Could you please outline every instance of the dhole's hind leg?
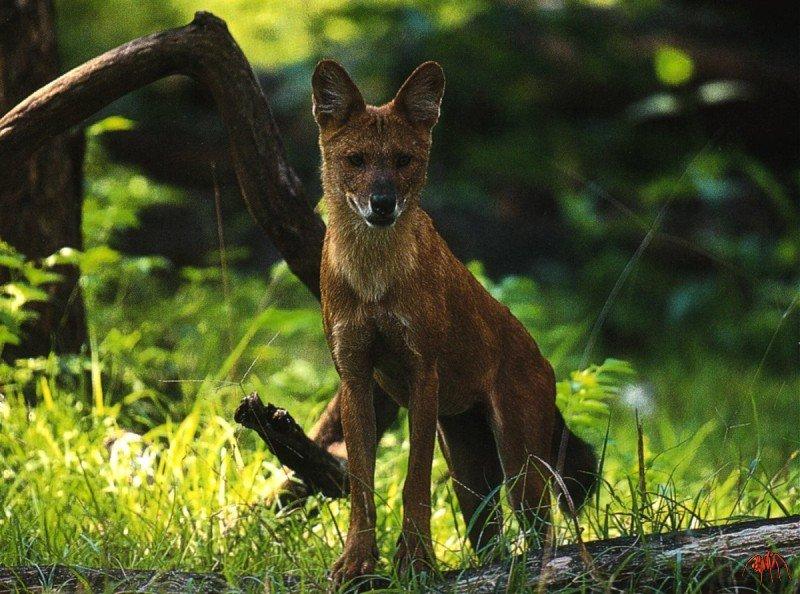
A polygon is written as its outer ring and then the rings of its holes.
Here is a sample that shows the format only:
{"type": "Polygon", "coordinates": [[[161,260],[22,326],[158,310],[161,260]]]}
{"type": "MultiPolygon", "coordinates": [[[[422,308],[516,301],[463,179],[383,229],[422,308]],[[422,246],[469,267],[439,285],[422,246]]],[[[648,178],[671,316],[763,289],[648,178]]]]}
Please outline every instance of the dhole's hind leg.
{"type": "Polygon", "coordinates": [[[494,430],[510,501],[523,527],[534,543],[542,544],[550,518],[550,499],[547,486],[550,479],[545,468],[540,464],[539,459],[550,462],[553,419],[555,407],[554,394],[544,396],[548,387],[542,383],[543,392],[536,393],[537,382],[531,382],[524,386],[509,381],[504,387],[507,391],[492,396],[494,430]]]}
{"type": "Polygon", "coordinates": [[[489,557],[493,552],[502,528],[502,514],[499,501],[499,487],[502,482],[502,471],[493,433],[484,410],[477,405],[463,414],[439,418],[439,442],[451,472],[454,487],[468,531],[468,535],[474,551],[482,558],[489,557]]]}

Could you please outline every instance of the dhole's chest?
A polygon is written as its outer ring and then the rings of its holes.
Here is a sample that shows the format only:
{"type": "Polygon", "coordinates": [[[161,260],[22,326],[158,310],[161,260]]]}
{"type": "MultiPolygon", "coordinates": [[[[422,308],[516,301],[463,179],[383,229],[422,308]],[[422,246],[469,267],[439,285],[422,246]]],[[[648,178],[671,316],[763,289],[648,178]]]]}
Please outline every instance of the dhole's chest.
{"type": "Polygon", "coordinates": [[[422,356],[423,344],[426,340],[424,325],[410,313],[362,305],[354,310],[338,310],[332,313],[326,325],[327,336],[334,360],[341,373],[374,372],[382,386],[402,407],[407,405],[407,378],[413,376],[413,371],[425,364],[422,356]]]}
{"type": "Polygon", "coordinates": [[[389,357],[406,365],[412,365],[421,360],[419,341],[424,340],[424,326],[411,316],[404,313],[361,307],[351,312],[338,310],[330,313],[326,326],[327,338],[333,349],[335,359],[339,359],[349,351],[367,356],[368,360],[375,365],[389,357]]]}

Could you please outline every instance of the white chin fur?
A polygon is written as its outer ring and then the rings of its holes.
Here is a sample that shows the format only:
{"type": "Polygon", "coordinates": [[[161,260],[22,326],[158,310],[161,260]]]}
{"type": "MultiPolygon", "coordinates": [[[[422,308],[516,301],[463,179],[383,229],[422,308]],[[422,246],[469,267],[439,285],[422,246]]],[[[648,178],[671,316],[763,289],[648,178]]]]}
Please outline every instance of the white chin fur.
{"type": "Polygon", "coordinates": [[[371,223],[368,219],[364,218],[364,220],[369,228],[384,230],[392,228],[395,224],[397,220],[397,218],[388,225],[381,225],[381,226],[371,223]]]}
{"type": "Polygon", "coordinates": [[[370,222],[367,217],[372,214],[368,209],[366,212],[361,208],[359,203],[354,194],[347,192],[345,195],[350,208],[358,215],[362,218],[369,228],[376,229],[390,229],[395,225],[399,217],[403,212],[397,205],[393,213],[394,220],[388,225],[379,226],[370,222]]]}

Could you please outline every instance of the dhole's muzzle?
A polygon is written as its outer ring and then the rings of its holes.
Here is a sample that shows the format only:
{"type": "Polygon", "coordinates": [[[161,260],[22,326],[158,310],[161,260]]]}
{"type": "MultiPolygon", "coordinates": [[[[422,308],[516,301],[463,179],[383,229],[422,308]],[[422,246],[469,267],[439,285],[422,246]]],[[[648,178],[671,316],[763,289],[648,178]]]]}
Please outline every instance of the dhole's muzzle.
{"type": "Polygon", "coordinates": [[[365,219],[368,225],[380,227],[392,226],[400,214],[401,210],[398,200],[396,188],[393,182],[387,179],[379,179],[373,184],[371,194],[369,198],[369,207],[365,219]]]}

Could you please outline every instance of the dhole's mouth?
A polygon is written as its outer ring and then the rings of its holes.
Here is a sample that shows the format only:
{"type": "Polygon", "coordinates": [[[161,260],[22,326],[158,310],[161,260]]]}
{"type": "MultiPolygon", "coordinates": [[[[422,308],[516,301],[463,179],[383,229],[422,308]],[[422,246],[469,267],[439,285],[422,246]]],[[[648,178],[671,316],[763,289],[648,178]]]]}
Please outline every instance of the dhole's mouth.
{"type": "Polygon", "coordinates": [[[391,226],[396,222],[397,218],[394,214],[389,215],[384,217],[373,214],[371,214],[367,216],[366,215],[365,220],[369,226],[383,228],[391,226]]]}
{"type": "Polygon", "coordinates": [[[348,192],[346,195],[347,201],[351,209],[363,219],[370,228],[387,228],[394,225],[402,212],[402,207],[396,205],[392,211],[386,214],[375,212],[369,204],[362,206],[361,203],[354,194],[348,192]]]}

